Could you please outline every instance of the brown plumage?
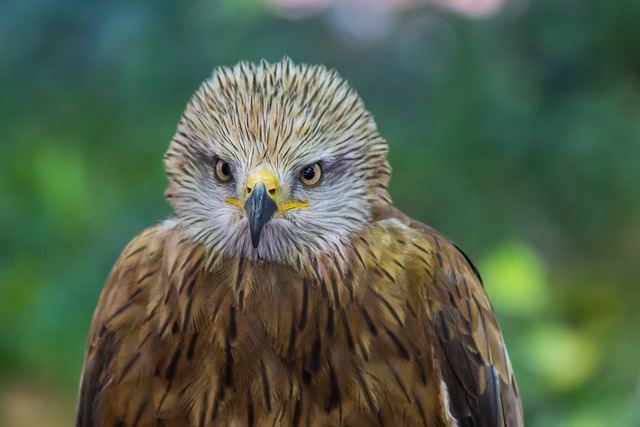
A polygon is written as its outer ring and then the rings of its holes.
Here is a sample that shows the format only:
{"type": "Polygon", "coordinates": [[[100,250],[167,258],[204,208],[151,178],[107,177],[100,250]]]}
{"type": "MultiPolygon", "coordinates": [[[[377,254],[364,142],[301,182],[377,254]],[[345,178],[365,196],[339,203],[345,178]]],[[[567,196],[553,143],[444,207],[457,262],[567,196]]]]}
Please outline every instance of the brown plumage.
{"type": "Polygon", "coordinates": [[[321,67],[295,66],[287,60],[277,64],[244,65],[220,69],[196,92],[183,117],[165,159],[170,185],[167,193],[177,217],[143,231],[125,249],[109,277],[100,298],[91,329],[80,388],[77,426],[333,425],[436,426],[520,426],[523,422],[516,382],[493,311],[474,266],[460,250],[432,229],[412,220],[392,206],[386,190],[390,170],[385,160],[386,146],[358,97],[336,74],[321,67]],[[275,212],[266,217],[256,206],[272,206],[275,212]]]}

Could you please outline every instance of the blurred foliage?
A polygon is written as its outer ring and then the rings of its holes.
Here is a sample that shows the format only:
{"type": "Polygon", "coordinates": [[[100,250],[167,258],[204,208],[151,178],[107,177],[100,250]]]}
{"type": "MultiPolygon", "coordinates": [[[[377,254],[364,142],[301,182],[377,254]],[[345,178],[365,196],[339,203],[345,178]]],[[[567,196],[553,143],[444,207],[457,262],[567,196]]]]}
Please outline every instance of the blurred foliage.
{"type": "Polygon", "coordinates": [[[496,13],[473,17],[442,6],[474,2],[375,2],[377,9],[357,10],[366,1],[342,1],[102,2],[0,2],[0,129],[0,425],[67,425],[71,421],[87,332],[101,287],[120,251],[137,232],[171,214],[164,197],[163,154],[189,96],[217,65],[264,58],[275,62],[287,54],[297,62],[323,63],[335,68],[357,88],[390,144],[394,173],[390,190],[397,204],[410,215],[434,226],[462,246],[478,265],[498,314],[519,382],[528,426],[631,426],[640,424],[640,333],[640,286],[640,3],[633,0],[519,0],[495,1],[496,13]],[[317,5],[309,10],[285,5],[317,5]],[[20,418],[21,408],[34,408],[20,418]]]}

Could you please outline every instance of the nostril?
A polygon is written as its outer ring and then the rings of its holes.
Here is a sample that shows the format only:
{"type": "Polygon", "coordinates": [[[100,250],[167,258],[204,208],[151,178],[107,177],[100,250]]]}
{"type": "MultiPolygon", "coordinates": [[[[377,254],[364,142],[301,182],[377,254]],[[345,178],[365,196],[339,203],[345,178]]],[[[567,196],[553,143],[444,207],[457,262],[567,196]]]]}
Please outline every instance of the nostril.
{"type": "Polygon", "coordinates": [[[276,193],[276,189],[271,189],[268,191],[270,195],[275,195],[276,193]]]}
{"type": "Polygon", "coordinates": [[[246,188],[246,193],[247,195],[251,193],[252,191],[253,190],[249,187],[246,188]]]}

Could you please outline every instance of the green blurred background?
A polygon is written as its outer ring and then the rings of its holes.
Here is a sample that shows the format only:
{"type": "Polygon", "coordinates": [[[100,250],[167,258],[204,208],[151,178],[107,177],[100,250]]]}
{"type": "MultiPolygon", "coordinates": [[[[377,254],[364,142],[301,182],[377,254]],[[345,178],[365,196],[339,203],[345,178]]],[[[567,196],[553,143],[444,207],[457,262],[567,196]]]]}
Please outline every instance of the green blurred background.
{"type": "Polygon", "coordinates": [[[358,90],[391,146],[390,159],[394,168],[391,189],[396,204],[412,216],[434,226],[466,250],[479,267],[503,329],[520,386],[528,426],[640,426],[640,145],[640,2],[632,0],[238,0],[222,2],[41,2],[0,2],[0,426],[62,426],[72,424],[76,391],[88,328],[101,287],[120,251],[137,232],[171,214],[162,194],[166,184],[161,159],[189,97],[214,66],[290,56],[296,62],[323,63],[338,70],[358,90]]]}

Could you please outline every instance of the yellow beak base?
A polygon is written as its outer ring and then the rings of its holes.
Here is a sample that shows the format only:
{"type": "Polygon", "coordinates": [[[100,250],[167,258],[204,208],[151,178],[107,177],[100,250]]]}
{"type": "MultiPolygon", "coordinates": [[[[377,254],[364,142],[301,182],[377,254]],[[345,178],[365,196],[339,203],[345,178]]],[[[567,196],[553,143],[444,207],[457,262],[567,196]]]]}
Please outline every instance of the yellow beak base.
{"type": "MultiPolygon", "coordinates": [[[[262,187],[262,184],[264,185],[264,195],[276,202],[277,206],[276,212],[282,212],[297,208],[306,208],[310,205],[308,202],[288,201],[279,200],[279,187],[277,178],[274,174],[266,170],[260,170],[249,175],[245,189],[245,204],[240,200],[233,198],[229,198],[225,199],[226,202],[237,206],[245,210],[248,214],[250,213],[246,210],[247,202],[252,196],[257,186],[262,187]]],[[[262,188],[261,189],[261,193],[263,192],[262,188]]]]}

